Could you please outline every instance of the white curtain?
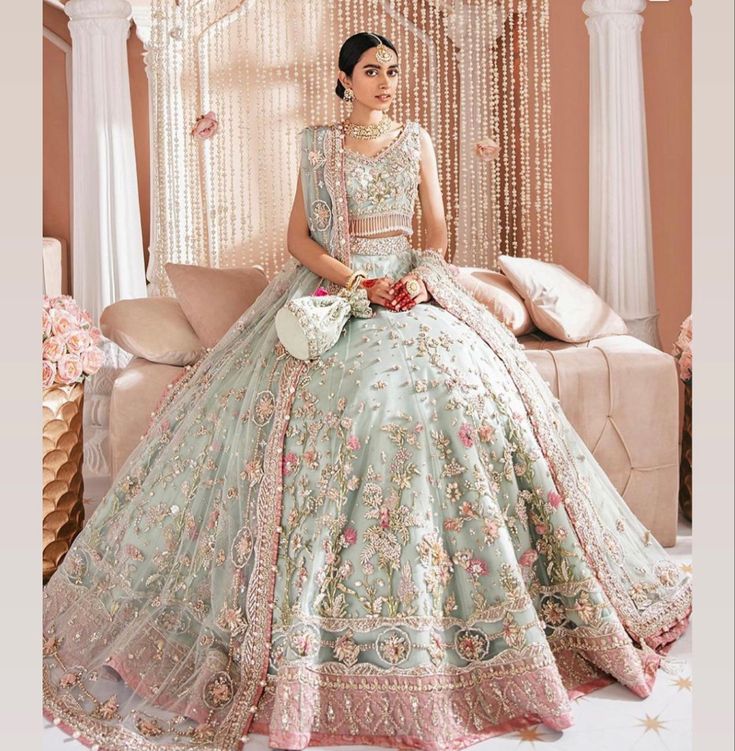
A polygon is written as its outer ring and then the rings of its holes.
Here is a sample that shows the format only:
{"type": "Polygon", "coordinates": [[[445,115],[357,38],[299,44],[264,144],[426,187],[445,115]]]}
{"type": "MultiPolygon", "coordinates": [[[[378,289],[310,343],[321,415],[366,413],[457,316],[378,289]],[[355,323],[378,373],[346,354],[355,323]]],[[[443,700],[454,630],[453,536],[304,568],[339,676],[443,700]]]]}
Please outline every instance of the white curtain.
{"type": "Polygon", "coordinates": [[[591,285],[624,319],[632,334],[654,346],[661,348],[655,297],[641,41],[643,18],[639,15],[646,5],[645,0],[587,0],[582,4],[590,39],[589,277],[591,285]]]}
{"type": "MultiPolygon", "coordinates": [[[[127,48],[131,7],[127,0],[71,0],[65,5],[72,41],[72,128],[73,224],[72,289],[74,298],[97,322],[104,308],[120,299],[146,297],[146,290],[128,71],[127,48]]],[[[84,475],[86,487],[104,488],[109,481],[108,422],[110,393],[115,376],[128,362],[129,356],[110,342],[105,342],[106,365],[86,383],[84,423],[85,441],[84,475]]]]}

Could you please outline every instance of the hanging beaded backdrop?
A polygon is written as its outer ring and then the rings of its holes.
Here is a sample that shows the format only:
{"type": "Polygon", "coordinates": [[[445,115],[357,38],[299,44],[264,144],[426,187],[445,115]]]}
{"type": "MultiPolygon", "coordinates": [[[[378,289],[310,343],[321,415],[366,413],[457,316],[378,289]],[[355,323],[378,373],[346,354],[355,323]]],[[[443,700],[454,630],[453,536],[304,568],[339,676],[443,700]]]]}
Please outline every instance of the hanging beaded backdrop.
{"type": "MultiPolygon", "coordinates": [[[[152,177],[158,203],[148,272],[153,294],[172,294],[163,266],[167,261],[223,268],[260,263],[271,278],[289,257],[284,238],[298,171],[298,132],[305,126],[344,119],[348,108],[334,93],[340,44],[353,33],[374,30],[390,38],[398,49],[401,69],[397,100],[389,113],[395,121],[415,120],[428,130],[434,142],[449,231],[449,257],[457,264],[495,268],[498,254],[505,253],[551,260],[551,171],[548,0],[202,0],[153,0],[153,24],[149,55],[155,140],[152,177]],[[217,119],[216,133],[202,139],[190,135],[197,118],[211,111],[217,119]],[[502,154],[495,160],[484,160],[478,144],[488,137],[500,144],[502,154]]],[[[413,242],[419,248],[422,238],[419,206],[413,242]]]]}

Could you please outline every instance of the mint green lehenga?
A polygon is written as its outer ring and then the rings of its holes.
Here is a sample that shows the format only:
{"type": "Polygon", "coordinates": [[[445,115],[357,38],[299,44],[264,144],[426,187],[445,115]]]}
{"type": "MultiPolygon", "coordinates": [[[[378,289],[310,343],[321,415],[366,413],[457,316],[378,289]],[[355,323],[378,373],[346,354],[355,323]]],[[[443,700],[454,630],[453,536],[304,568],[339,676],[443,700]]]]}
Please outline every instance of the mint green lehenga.
{"type": "Polygon", "coordinates": [[[289,357],[276,337],[272,318],[288,299],[313,293],[322,281],[303,266],[288,266],[214,348],[171,388],[154,421],[44,592],[44,705],[47,716],[91,746],[103,749],[237,749],[249,733],[268,733],[271,745],[289,749],[351,743],[446,751],[534,722],[560,730],[572,724],[570,698],[616,680],[641,697],[649,693],[665,647],[685,630],[691,607],[690,583],[632,514],[568,422],[555,399],[510,332],[456,284],[451,267],[432,251],[412,251],[405,233],[386,239],[370,237],[374,227],[410,227],[418,181],[419,125],[409,122],[391,146],[372,159],[344,150],[340,126],[319,126],[303,131],[302,182],[312,236],[333,255],[372,276],[399,277],[413,268],[432,293],[433,301],[399,314],[377,307],[372,318],[350,320],[336,345],[313,362],[289,357]]]}

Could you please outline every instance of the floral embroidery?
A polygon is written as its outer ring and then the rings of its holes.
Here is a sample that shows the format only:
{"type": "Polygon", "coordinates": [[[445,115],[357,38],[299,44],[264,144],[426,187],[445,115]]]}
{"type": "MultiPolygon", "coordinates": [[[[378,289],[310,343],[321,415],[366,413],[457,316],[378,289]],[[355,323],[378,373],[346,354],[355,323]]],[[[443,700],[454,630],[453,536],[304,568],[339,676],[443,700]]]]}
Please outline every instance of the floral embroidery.
{"type": "Polygon", "coordinates": [[[474,629],[462,629],[457,634],[455,638],[455,648],[459,656],[470,662],[484,659],[488,651],[489,645],[488,637],[481,631],[474,629]]]}
{"type": "Polygon", "coordinates": [[[231,678],[226,672],[217,672],[206,684],[204,690],[204,701],[211,709],[218,709],[225,706],[231,702],[234,695],[233,683],[231,678]]]}
{"type": "Polygon", "coordinates": [[[411,641],[407,634],[398,628],[393,628],[382,633],[378,638],[376,644],[376,650],[381,659],[385,662],[393,666],[401,664],[407,660],[411,652],[411,641]]]}
{"type": "Polygon", "coordinates": [[[251,530],[247,527],[242,527],[233,540],[231,553],[234,564],[240,569],[249,561],[253,548],[253,536],[251,530]]]}
{"type": "Polygon", "coordinates": [[[323,201],[315,201],[312,205],[311,215],[310,217],[312,226],[318,231],[324,231],[331,225],[332,217],[332,213],[330,207],[323,201]]]}

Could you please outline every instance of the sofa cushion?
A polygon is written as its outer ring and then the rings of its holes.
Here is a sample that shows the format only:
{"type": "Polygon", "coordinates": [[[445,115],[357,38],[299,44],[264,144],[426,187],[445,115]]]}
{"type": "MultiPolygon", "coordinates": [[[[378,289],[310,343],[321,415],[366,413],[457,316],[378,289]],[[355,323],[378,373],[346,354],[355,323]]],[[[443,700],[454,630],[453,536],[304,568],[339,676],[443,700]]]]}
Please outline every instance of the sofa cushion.
{"type": "Polygon", "coordinates": [[[263,270],[256,266],[246,268],[216,269],[191,265],[166,263],[165,268],[181,307],[192,327],[205,347],[213,347],[268,285],[268,280],[263,270]]]}
{"type": "Polygon", "coordinates": [[[512,284],[503,274],[482,268],[460,267],[457,281],[498,319],[503,323],[517,336],[527,334],[535,328],[533,322],[521,296],[516,292],[512,284]]]}
{"type": "Polygon", "coordinates": [[[178,302],[172,298],[152,297],[117,301],[104,309],[100,319],[100,328],[103,334],[127,352],[155,363],[178,366],[194,363],[204,347],[184,314],[178,302]]]}
{"type": "Polygon", "coordinates": [[[613,335],[626,334],[628,330],[623,320],[593,289],[562,266],[534,259],[500,255],[499,265],[515,289],[524,300],[535,325],[544,332],[558,340],[573,343],[587,341],[593,338],[613,335]]]}

